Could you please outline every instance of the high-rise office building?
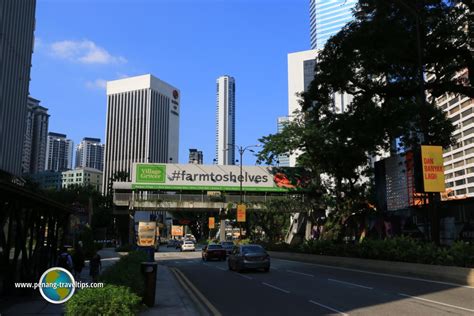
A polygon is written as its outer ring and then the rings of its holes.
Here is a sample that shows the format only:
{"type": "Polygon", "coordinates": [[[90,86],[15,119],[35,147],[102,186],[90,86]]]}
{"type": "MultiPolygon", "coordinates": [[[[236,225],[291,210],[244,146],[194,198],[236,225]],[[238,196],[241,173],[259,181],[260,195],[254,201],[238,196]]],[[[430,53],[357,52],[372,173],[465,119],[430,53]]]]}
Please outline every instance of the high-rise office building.
{"type": "MultiPolygon", "coordinates": [[[[280,154],[282,155],[278,155],[278,166],[285,167],[289,167],[290,165],[290,156],[287,154],[280,154]]],[[[285,117],[278,117],[277,120],[277,133],[281,133],[286,123],[289,122],[289,117],[287,116],[283,116],[285,117]]]]}
{"type": "Polygon", "coordinates": [[[22,157],[25,131],[27,106],[30,76],[31,59],[33,50],[36,1],[1,0],[0,5],[0,102],[0,170],[21,176],[22,170],[22,157]]]}
{"type": "Polygon", "coordinates": [[[46,156],[45,170],[50,171],[64,171],[72,168],[73,150],[73,141],[67,138],[66,134],[62,134],[51,132],[49,132],[47,141],[46,156]]]}
{"type": "Polygon", "coordinates": [[[196,164],[203,164],[203,155],[202,151],[198,151],[197,149],[189,149],[189,163],[196,164]]]}
{"type": "Polygon", "coordinates": [[[86,137],[77,145],[76,149],[75,168],[91,168],[103,171],[104,151],[104,146],[99,138],[90,138],[86,137]]]}
{"type": "Polygon", "coordinates": [[[465,196],[474,197],[474,102],[472,98],[460,95],[445,94],[437,98],[437,104],[446,114],[448,118],[456,128],[453,136],[456,140],[456,144],[445,150],[443,155],[444,163],[446,187],[449,197],[463,197],[465,196]]]}
{"type": "Polygon", "coordinates": [[[179,132],[180,93],[178,89],[150,74],[107,82],[107,110],[105,154],[103,184],[103,192],[107,193],[110,180],[118,172],[131,173],[132,163],[137,162],[156,162],[169,163],[178,162],[179,132]]]}
{"type": "Polygon", "coordinates": [[[326,42],[329,38],[337,33],[349,22],[353,19],[352,8],[353,10],[358,0],[310,0],[310,31],[311,49],[323,49],[326,42]]]}
{"type": "Polygon", "coordinates": [[[216,120],[216,160],[218,165],[231,165],[235,164],[235,79],[230,76],[222,76],[217,79],[217,97],[216,120]]]}
{"type": "Polygon", "coordinates": [[[49,114],[47,113],[48,109],[40,106],[40,101],[31,97],[28,97],[25,134],[23,146],[22,172],[32,174],[39,172],[44,171],[45,165],[48,132],[49,114]]]}

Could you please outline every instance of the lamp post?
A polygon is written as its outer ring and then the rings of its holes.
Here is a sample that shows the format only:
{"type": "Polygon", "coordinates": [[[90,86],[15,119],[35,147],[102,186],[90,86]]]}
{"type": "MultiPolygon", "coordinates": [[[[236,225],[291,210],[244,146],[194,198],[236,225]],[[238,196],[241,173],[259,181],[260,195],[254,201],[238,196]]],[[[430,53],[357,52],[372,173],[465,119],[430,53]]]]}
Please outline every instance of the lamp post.
{"type": "MultiPolygon", "coordinates": [[[[243,146],[239,146],[232,144],[228,144],[228,146],[233,146],[238,149],[240,160],[239,159],[240,167],[240,173],[239,177],[240,189],[240,200],[239,204],[243,204],[243,155],[247,149],[250,153],[255,151],[250,148],[260,147],[260,145],[255,145],[243,146]]],[[[240,230],[240,234],[239,238],[241,238],[242,234],[242,228],[240,223],[239,225],[240,230]]]]}

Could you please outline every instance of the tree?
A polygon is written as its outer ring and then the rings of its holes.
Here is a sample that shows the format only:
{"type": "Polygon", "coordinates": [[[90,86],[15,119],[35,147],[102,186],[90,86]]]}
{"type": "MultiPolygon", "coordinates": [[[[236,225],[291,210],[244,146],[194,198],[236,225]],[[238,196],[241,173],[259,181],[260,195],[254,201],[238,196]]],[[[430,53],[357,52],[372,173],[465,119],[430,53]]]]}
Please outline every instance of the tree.
{"type": "Polygon", "coordinates": [[[472,97],[474,93],[472,88],[474,69],[471,49],[469,45],[470,33],[466,31],[469,17],[465,7],[457,1],[429,0],[360,0],[356,7],[354,20],[329,40],[317,58],[315,77],[307,91],[301,94],[301,110],[296,112],[281,134],[264,136],[260,140],[264,146],[259,155],[259,160],[271,164],[279,154],[302,151],[297,163],[312,170],[315,185],[320,186],[320,191],[328,194],[328,207],[333,202],[335,212],[348,212],[370,198],[368,187],[371,172],[369,160],[373,156],[392,149],[391,145],[397,138],[407,147],[421,143],[439,145],[446,147],[453,143],[452,134],[454,127],[435,103],[437,97],[447,93],[463,94],[472,97]],[[335,112],[333,99],[335,93],[346,93],[353,96],[353,102],[342,112],[335,112]]]}

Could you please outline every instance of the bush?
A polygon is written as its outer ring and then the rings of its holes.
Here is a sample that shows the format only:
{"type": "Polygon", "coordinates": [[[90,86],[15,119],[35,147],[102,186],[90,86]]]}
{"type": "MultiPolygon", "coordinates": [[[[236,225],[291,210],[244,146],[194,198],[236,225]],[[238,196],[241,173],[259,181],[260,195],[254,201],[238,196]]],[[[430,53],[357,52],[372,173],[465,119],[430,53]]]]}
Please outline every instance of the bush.
{"type": "Polygon", "coordinates": [[[106,285],[102,288],[89,288],[80,290],[65,304],[65,314],[68,315],[120,315],[135,315],[139,310],[141,306],[141,298],[125,287],[110,285],[106,285]]]}
{"type": "Polygon", "coordinates": [[[144,292],[144,278],[141,272],[141,263],[147,261],[148,257],[146,253],[141,251],[132,251],[126,256],[121,257],[119,261],[109,268],[99,277],[99,281],[107,284],[111,284],[128,287],[135,293],[140,296],[142,296],[144,292]]]}
{"type": "Polygon", "coordinates": [[[445,265],[452,265],[466,267],[474,267],[474,246],[464,242],[455,242],[451,247],[447,248],[438,247],[433,244],[402,236],[394,238],[382,240],[377,240],[365,239],[362,243],[350,244],[339,243],[333,240],[308,240],[298,246],[291,246],[287,244],[279,244],[263,245],[267,250],[282,251],[289,251],[323,255],[350,257],[357,257],[369,259],[407,262],[428,264],[445,265]]]}

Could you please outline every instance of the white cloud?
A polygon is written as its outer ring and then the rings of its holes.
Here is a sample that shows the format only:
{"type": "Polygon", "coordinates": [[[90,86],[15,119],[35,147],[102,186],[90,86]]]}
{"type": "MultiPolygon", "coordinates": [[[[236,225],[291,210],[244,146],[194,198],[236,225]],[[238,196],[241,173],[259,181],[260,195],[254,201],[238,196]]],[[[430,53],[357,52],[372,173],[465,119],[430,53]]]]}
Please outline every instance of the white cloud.
{"type": "Polygon", "coordinates": [[[98,89],[105,90],[106,88],[107,81],[103,79],[97,79],[93,81],[86,81],[85,86],[90,89],[98,89]]]}
{"type": "Polygon", "coordinates": [[[89,40],[76,41],[68,40],[55,42],[50,45],[51,54],[56,57],[67,60],[87,64],[109,64],[126,63],[127,61],[124,57],[111,55],[107,50],[97,45],[93,42],[89,40]]]}

